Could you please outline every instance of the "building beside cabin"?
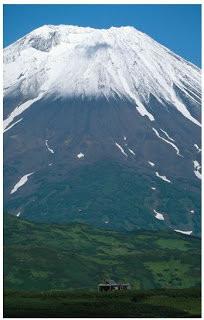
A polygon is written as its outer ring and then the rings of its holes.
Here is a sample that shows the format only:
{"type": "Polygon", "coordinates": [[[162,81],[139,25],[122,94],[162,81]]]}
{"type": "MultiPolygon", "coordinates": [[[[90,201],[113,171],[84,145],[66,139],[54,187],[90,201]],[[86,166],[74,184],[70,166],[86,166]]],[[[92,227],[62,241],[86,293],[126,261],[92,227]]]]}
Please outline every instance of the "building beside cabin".
{"type": "Polygon", "coordinates": [[[126,290],[131,290],[132,286],[131,284],[117,284],[114,280],[108,279],[104,279],[104,282],[103,283],[98,285],[98,291],[102,292],[105,291],[109,291],[126,290]]]}

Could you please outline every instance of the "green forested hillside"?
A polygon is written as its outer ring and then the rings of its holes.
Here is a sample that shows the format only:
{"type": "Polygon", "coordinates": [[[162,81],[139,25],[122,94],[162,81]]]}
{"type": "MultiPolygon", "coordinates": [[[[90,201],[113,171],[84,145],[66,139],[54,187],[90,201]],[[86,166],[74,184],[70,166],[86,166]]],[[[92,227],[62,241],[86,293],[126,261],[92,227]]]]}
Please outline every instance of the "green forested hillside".
{"type": "Polygon", "coordinates": [[[131,231],[140,229],[151,230],[176,229],[193,231],[194,235],[200,236],[201,216],[201,212],[200,181],[196,181],[187,179],[180,180],[179,183],[168,183],[157,177],[153,169],[151,174],[141,168],[138,169],[139,173],[129,167],[121,166],[115,163],[104,162],[93,165],[87,165],[77,170],[74,170],[67,175],[65,171],[60,171],[67,166],[58,167],[52,166],[51,182],[43,177],[43,173],[35,174],[35,184],[38,188],[25,197],[22,188],[12,195],[9,205],[5,205],[5,210],[15,215],[21,211],[21,217],[31,221],[42,222],[78,222],[109,230],[126,231],[131,231]],[[164,220],[155,219],[155,210],[163,214],[164,220]],[[192,209],[195,213],[190,213],[192,209]]]}
{"type": "Polygon", "coordinates": [[[199,287],[201,282],[200,275],[200,238],[185,235],[170,231],[137,231],[126,233],[100,229],[77,223],[47,224],[30,222],[4,213],[4,287],[23,290],[55,290],[84,289],[97,290],[98,283],[102,281],[104,277],[111,278],[119,282],[131,283],[134,289],[169,288],[178,288],[199,287]]]}

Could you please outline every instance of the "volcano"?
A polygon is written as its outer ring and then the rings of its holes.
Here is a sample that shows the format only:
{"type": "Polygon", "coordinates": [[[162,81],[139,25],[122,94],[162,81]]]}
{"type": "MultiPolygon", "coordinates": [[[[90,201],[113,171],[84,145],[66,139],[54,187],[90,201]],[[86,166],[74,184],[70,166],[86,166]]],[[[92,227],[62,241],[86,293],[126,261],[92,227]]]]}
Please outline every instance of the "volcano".
{"type": "Polygon", "coordinates": [[[43,222],[61,222],[76,221],[111,230],[160,229],[170,228],[181,233],[200,235],[201,202],[201,70],[155,41],[147,35],[131,27],[96,29],[62,25],[57,26],[47,25],[35,30],[4,49],[4,209],[10,213],[29,220],[43,222]]]}

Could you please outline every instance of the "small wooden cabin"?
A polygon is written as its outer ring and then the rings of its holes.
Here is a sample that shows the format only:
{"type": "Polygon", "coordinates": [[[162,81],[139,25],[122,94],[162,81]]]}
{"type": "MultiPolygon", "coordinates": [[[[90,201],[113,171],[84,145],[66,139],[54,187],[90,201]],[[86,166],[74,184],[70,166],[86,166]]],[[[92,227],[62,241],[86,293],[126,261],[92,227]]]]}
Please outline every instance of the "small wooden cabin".
{"type": "Polygon", "coordinates": [[[102,292],[105,291],[109,291],[126,290],[131,290],[132,285],[130,284],[117,284],[114,280],[108,279],[104,279],[104,282],[103,283],[98,285],[98,291],[102,292]]]}

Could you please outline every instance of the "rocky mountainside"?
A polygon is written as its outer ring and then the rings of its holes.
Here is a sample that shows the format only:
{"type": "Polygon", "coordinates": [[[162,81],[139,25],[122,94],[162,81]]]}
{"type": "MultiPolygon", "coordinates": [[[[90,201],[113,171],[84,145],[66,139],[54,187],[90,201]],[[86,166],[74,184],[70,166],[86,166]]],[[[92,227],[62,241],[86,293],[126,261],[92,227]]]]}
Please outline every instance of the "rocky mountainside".
{"type": "Polygon", "coordinates": [[[201,74],[200,69],[178,56],[143,33],[131,27],[112,28],[104,30],[61,25],[59,26],[45,26],[35,30],[4,49],[4,208],[15,215],[37,221],[78,221],[101,227],[122,230],[169,228],[189,234],[200,234],[201,130],[201,74]]]}

